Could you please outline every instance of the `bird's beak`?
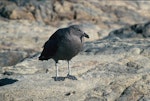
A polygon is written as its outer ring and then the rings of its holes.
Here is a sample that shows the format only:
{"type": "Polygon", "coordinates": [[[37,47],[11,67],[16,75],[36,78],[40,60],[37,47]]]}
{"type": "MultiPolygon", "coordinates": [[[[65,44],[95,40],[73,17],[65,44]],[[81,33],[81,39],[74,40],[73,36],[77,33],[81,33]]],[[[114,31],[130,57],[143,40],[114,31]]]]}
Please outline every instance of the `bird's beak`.
{"type": "Polygon", "coordinates": [[[88,35],[85,33],[84,32],[84,37],[89,38],[89,35],[88,35]]]}

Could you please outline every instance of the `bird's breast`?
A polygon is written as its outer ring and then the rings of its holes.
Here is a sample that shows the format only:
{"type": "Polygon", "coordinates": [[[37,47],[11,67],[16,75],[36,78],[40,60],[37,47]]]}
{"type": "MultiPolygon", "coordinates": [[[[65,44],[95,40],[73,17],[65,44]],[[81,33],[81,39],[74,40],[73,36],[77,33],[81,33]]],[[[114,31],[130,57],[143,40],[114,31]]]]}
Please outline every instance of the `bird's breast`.
{"type": "Polygon", "coordinates": [[[67,38],[63,40],[61,40],[61,42],[59,44],[58,51],[57,49],[56,55],[59,61],[60,60],[69,60],[76,55],[82,50],[83,45],[80,38],[76,37],[77,36],[74,36],[67,38]]]}

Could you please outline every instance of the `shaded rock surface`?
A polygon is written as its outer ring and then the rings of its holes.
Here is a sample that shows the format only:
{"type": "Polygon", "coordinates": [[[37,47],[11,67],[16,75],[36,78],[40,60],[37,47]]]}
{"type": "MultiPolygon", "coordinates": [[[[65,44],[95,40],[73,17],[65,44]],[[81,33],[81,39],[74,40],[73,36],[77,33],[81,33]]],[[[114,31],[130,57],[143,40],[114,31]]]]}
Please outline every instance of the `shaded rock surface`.
{"type": "Polygon", "coordinates": [[[122,39],[125,38],[143,38],[141,37],[145,38],[149,38],[150,36],[150,22],[146,22],[148,23],[138,24],[137,24],[129,26],[115,30],[109,33],[109,36],[105,38],[107,38],[118,37],[122,39]]]}
{"type": "MultiPolygon", "coordinates": [[[[109,2],[111,1],[87,0],[83,1],[71,0],[2,0],[0,3],[0,15],[4,17],[0,17],[0,101],[150,101],[150,49],[149,26],[149,8],[150,10],[149,2],[143,1],[117,1],[109,2]],[[43,61],[39,61],[38,58],[42,49],[42,46],[47,39],[59,28],[65,27],[72,24],[79,24],[82,28],[90,37],[90,39],[86,40],[83,51],[80,54],[73,58],[70,64],[72,71],[72,75],[76,76],[78,80],[71,80],[67,78],[63,81],[56,82],[53,78],[55,75],[55,65],[53,60],[43,61]],[[19,20],[8,20],[10,19],[21,19],[19,20]],[[21,20],[26,19],[28,20],[21,20]]],[[[60,76],[65,77],[67,74],[67,61],[59,61],[59,70],[60,76]]]]}
{"type": "Polygon", "coordinates": [[[27,53],[18,51],[6,51],[8,52],[4,51],[6,52],[1,52],[0,55],[0,66],[6,66],[9,65],[7,66],[18,64],[16,63],[20,62],[27,57],[27,53]],[[15,58],[15,59],[14,60],[14,58],[15,58]]]}

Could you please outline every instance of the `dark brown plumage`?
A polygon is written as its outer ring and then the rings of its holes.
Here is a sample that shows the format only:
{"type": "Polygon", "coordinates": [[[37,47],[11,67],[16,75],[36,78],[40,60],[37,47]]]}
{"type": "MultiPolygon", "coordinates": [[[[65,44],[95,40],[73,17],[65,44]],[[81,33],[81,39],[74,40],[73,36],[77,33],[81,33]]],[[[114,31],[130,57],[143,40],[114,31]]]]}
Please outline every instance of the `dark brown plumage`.
{"type": "Polygon", "coordinates": [[[56,66],[56,79],[57,81],[58,73],[58,68],[57,66],[58,60],[67,60],[68,62],[68,77],[70,76],[71,78],[74,77],[70,75],[70,71],[71,72],[69,65],[69,61],[82,50],[83,46],[83,42],[82,41],[83,37],[89,38],[89,36],[80,29],[78,25],[73,25],[71,26],[70,26],[66,28],[58,29],[49,39],[44,45],[43,48],[44,48],[39,58],[39,60],[46,60],[51,59],[51,58],[55,60],[56,66]]]}

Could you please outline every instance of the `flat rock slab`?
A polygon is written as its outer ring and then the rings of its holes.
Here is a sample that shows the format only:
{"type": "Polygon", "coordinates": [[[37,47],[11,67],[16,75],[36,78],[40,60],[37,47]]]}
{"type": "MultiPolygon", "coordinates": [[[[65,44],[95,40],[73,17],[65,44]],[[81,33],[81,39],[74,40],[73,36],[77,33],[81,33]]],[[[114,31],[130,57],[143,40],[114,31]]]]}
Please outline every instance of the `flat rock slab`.
{"type": "MultiPolygon", "coordinates": [[[[150,97],[149,89],[150,91],[150,84],[149,86],[150,78],[149,72],[150,70],[150,59],[142,55],[136,55],[138,56],[132,55],[123,54],[93,55],[81,55],[81,54],[72,59],[70,64],[72,68],[72,74],[76,76],[78,80],[71,80],[66,78],[64,81],[54,81],[53,77],[55,76],[55,70],[54,61],[52,60],[42,62],[37,60],[37,56],[32,58],[27,59],[24,61],[14,66],[4,67],[2,71],[12,72],[12,75],[7,75],[1,74],[0,77],[2,79],[6,78],[14,80],[18,80],[11,84],[5,85],[0,87],[0,100],[3,101],[48,101],[52,100],[53,101],[57,101],[61,100],[68,101],[93,101],[91,100],[97,101],[102,100],[115,101],[113,100],[121,101],[132,100],[136,101],[137,100],[142,101],[144,98],[146,101],[150,100],[149,95],[150,97]]],[[[60,61],[58,67],[59,65],[59,70],[60,76],[65,77],[67,74],[67,61],[60,61]]]]}

